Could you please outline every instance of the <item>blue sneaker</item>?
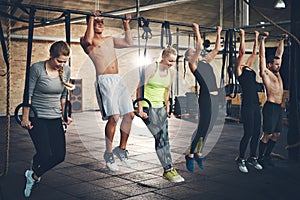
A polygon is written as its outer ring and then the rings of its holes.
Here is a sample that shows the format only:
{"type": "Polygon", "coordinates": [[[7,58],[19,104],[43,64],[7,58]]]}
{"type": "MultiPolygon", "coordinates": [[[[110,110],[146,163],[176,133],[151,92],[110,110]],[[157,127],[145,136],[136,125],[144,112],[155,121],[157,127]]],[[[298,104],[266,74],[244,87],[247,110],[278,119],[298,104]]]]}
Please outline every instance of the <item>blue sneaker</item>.
{"type": "Polygon", "coordinates": [[[194,154],[194,158],[199,168],[203,170],[204,169],[204,165],[203,164],[204,158],[199,156],[199,154],[195,153],[194,154]]]}
{"type": "Polygon", "coordinates": [[[32,188],[33,188],[33,186],[41,180],[41,177],[39,177],[39,179],[37,181],[33,179],[32,174],[33,176],[34,171],[33,173],[33,170],[26,170],[25,174],[26,180],[26,185],[24,191],[24,196],[26,197],[30,197],[32,188]]]}
{"type": "Polygon", "coordinates": [[[193,172],[194,172],[194,158],[190,158],[187,154],[185,157],[186,163],[186,167],[188,171],[193,172]]]}

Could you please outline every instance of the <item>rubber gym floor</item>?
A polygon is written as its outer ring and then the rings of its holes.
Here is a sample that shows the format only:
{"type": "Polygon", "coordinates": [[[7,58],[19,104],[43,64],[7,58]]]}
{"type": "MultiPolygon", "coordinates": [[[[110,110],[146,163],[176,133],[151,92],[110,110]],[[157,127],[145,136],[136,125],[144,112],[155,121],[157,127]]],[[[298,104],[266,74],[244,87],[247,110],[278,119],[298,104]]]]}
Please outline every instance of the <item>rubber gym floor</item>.
{"type": "MultiPolygon", "coordinates": [[[[275,146],[274,153],[282,156],[283,158],[274,157],[275,166],[266,168],[260,171],[248,166],[249,173],[244,174],[239,171],[235,162],[238,151],[239,142],[243,133],[242,123],[233,122],[222,119],[216,125],[220,134],[214,139],[212,148],[208,151],[204,163],[205,169],[201,170],[196,167],[195,173],[188,172],[185,167],[184,155],[188,147],[192,134],[196,127],[197,119],[193,118],[184,118],[180,119],[173,117],[169,119],[169,134],[173,161],[176,169],[186,180],[181,183],[171,183],[161,177],[163,172],[154,150],[154,139],[150,133],[135,117],[127,148],[129,152],[130,168],[120,167],[119,172],[111,172],[106,168],[103,157],[103,153],[105,148],[104,131],[105,122],[101,120],[99,112],[89,111],[80,113],[72,113],[73,123],[68,129],[66,134],[67,146],[67,153],[65,161],[42,176],[41,182],[33,188],[30,199],[45,200],[74,200],[85,199],[89,200],[116,199],[138,200],[143,199],[192,199],[211,200],[254,199],[259,200],[270,199],[274,200],[299,199],[300,195],[299,185],[300,181],[300,162],[293,162],[286,159],[288,153],[285,149],[287,130],[285,125],[279,141],[275,146]]],[[[0,200],[18,200],[25,199],[23,193],[25,182],[24,171],[30,167],[31,159],[35,151],[27,131],[18,125],[12,117],[9,145],[9,158],[7,175],[0,177],[0,200]]],[[[1,148],[3,148],[6,126],[6,117],[0,117],[1,139],[1,148]]],[[[118,145],[120,133],[116,132],[114,146],[118,145]]],[[[1,156],[1,168],[4,164],[3,156],[1,156]]],[[[1,154],[5,154],[5,150],[1,149],[1,154]]],[[[120,163],[116,157],[116,163],[120,163]]]]}

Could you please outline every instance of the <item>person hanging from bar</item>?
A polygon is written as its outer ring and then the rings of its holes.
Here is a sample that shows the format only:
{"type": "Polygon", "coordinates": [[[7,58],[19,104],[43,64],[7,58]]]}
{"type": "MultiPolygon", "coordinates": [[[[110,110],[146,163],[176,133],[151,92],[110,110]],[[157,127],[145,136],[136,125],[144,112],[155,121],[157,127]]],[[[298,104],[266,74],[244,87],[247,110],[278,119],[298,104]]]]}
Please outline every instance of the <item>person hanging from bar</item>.
{"type": "Polygon", "coordinates": [[[66,143],[65,134],[62,123],[71,124],[72,120],[70,117],[67,117],[67,121],[63,123],[63,116],[66,100],[67,89],[73,89],[76,87],[69,83],[70,77],[70,68],[65,64],[68,62],[70,54],[70,49],[67,43],[63,41],[57,41],[50,46],[50,57],[48,60],[35,63],[30,67],[29,88],[29,101],[35,108],[38,114],[38,118],[33,121],[29,107],[23,107],[23,115],[21,123],[22,127],[27,128],[35,148],[36,152],[32,160],[32,168],[25,171],[26,183],[24,191],[25,198],[30,196],[33,185],[41,180],[41,176],[48,171],[60,163],[64,161],[66,153],[66,143]]]}
{"type": "Polygon", "coordinates": [[[266,91],[267,98],[266,102],[263,107],[262,111],[263,115],[263,133],[259,143],[259,152],[258,161],[264,168],[268,166],[274,166],[274,163],[271,158],[271,154],[274,147],[280,135],[282,128],[282,111],[281,106],[283,94],[283,82],[279,71],[281,67],[283,52],[284,54],[284,41],[289,36],[285,33],[280,40],[275,54],[270,56],[266,59],[265,50],[265,41],[269,33],[265,32],[261,39],[259,50],[259,61],[260,75],[262,78],[266,91]]]}
{"type": "MultiPolygon", "coordinates": [[[[144,98],[150,101],[152,106],[149,109],[149,105],[144,102],[139,101],[138,106],[137,113],[142,119],[150,121],[147,125],[155,140],[155,147],[156,153],[162,166],[164,171],[163,176],[166,179],[172,182],[180,182],[184,181],[184,178],[180,176],[176,170],[173,166],[170,148],[168,129],[169,106],[169,96],[173,78],[170,68],[174,66],[176,62],[177,54],[177,50],[169,46],[162,51],[160,61],[146,67],[145,72],[145,76],[144,83],[140,83],[139,85],[144,85],[144,98]]],[[[137,92],[137,98],[141,97],[140,87],[138,87],[137,92]]]]}
{"type": "Polygon", "coordinates": [[[237,75],[240,86],[241,84],[242,94],[241,113],[243,124],[244,134],[240,141],[239,148],[239,155],[236,159],[237,164],[240,171],[244,173],[248,173],[246,163],[253,166],[258,170],[262,170],[262,166],[258,163],[257,159],[256,154],[259,138],[261,131],[261,117],[260,104],[258,96],[258,84],[256,80],[256,73],[251,67],[254,63],[257,57],[258,51],[258,42],[259,32],[257,31],[254,32],[255,36],[252,53],[245,62],[243,61],[245,54],[245,31],[241,28],[239,32],[240,37],[240,41],[239,54],[237,61],[237,75]],[[245,157],[245,153],[250,140],[250,156],[246,161],[245,157]]]}
{"type": "Polygon", "coordinates": [[[127,142],[131,128],[133,118],[134,118],[132,99],[124,82],[119,75],[118,61],[115,48],[126,48],[132,46],[132,38],[129,23],[132,14],[126,14],[123,23],[125,34],[125,38],[117,38],[109,36],[103,36],[104,26],[104,20],[101,15],[101,11],[96,11],[91,15],[87,15],[87,28],[84,36],[80,38],[80,43],[84,51],[90,58],[94,64],[96,72],[96,91],[98,103],[100,108],[103,120],[108,120],[105,127],[106,147],[104,154],[104,158],[108,169],[112,171],[118,171],[119,169],[114,158],[114,154],[119,158],[124,166],[129,167],[128,158],[128,152],[126,149],[127,142]],[[116,129],[116,126],[120,117],[123,117],[120,128],[121,138],[119,146],[112,149],[113,141],[116,129]]]}
{"type": "Polygon", "coordinates": [[[200,86],[200,93],[198,98],[199,112],[199,120],[197,130],[194,132],[188,154],[185,155],[186,165],[187,170],[194,173],[194,160],[200,169],[204,169],[203,162],[204,159],[202,154],[202,150],[204,146],[205,137],[211,130],[216,120],[218,113],[218,97],[219,99],[218,88],[216,82],[216,78],[214,74],[213,70],[210,64],[218,53],[221,45],[220,42],[222,27],[218,26],[217,29],[217,35],[215,44],[215,48],[209,53],[204,50],[202,46],[202,41],[198,24],[194,23],[193,22],[192,27],[196,36],[196,49],[190,48],[186,50],[185,55],[185,60],[188,61],[189,67],[191,71],[195,77],[200,86]]]}

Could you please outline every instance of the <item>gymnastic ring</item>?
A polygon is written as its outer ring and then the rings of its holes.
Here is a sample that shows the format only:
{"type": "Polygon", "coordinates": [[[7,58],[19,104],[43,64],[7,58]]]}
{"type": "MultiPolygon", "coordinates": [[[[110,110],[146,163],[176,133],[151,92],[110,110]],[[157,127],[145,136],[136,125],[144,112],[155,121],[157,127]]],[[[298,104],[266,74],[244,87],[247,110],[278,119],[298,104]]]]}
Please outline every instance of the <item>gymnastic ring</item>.
{"type": "Polygon", "coordinates": [[[33,116],[32,122],[34,122],[37,118],[38,117],[37,112],[34,106],[30,104],[26,103],[22,103],[18,105],[15,110],[14,114],[15,120],[16,118],[17,123],[21,125],[21,121],[22,121],[20,117],[22,115],[19,115],[19,111],[21,107],[29,107],[32,112],[34,113],[34,118],[33,116]]]}
{"type": "MultiPolygon", "coordinates": [[[[152,104],[151,103],[148,99],[141,97],[142,98],[137,98],[137,99],[133,101],[133,105],[134,107],[136,103],[140,101],[144,101],[148,104],[149,108],[149,111],[152,107],[152,104]]],[[[138,117],[139,117],[143,120],[146,125],[149,125],[150,123],[149,117],[145,119],[142,118],[138,113],[139,112],[134,111],[134,114],[138,117]]]]}

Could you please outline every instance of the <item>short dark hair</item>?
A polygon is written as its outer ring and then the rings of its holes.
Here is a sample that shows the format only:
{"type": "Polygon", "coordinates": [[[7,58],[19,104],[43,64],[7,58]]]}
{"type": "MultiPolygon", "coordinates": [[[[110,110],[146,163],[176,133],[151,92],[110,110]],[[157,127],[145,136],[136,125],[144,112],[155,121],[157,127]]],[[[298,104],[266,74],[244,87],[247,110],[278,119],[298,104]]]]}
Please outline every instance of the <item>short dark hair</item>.
{"type": "Polygon", "coordinates": [[[267,59],[266,63],[269,64],[269,63],[272,64],[274,63],[274,60],[280,59],[280,57],[272,55],[271,55],[267,57],[267,59]]]}

